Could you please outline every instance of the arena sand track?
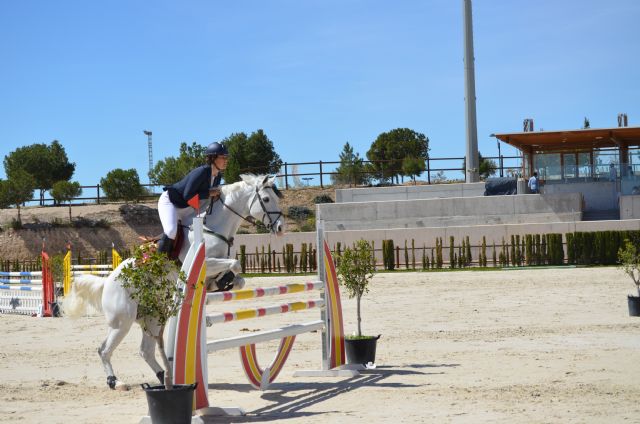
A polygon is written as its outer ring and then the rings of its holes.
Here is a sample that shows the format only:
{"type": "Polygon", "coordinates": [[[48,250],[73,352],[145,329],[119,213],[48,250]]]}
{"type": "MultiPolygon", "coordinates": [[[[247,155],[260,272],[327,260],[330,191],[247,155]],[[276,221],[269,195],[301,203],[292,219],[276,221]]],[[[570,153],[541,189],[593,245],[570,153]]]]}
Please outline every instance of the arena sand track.
{"type": "MultiPolygon", "coordinates": [[[[320,358],[318,334],[299,335],[286,367],[272,388],[265,392],[252,390],[244,377],[235,349],[209,356],[209,398],[214,405],[243,406],[249,414],[243,418],[212,420],[208,422],[256,422],[281,420],[288,423],[326,423],[337,422],[372,423],[400,422],[471,423],[605,423],[640,422],[640,318],[628,317],[625,297],[633,288],[630,280],[615,268],[586,268],[477,272],[416,273],[377,274],[370,293],[363,300],[363,327],[368,334],[382,334],[378,349],[378,368],[353,379],[292,378],[293,371],[318,367],[320,358]]],[[[113,358],[118,377],[134,386],[127,392],[108,391],[96,350],[106,332],[101,316],[90,316],[76,321],[1,315],[0,320],[0,422],[41,423],[136,423],[147,411],[145,397],[138,384],[153,380],[153,375],[136,351],[141,335],[135,327],[113,358]]],[[[209,337],[223,337],[235,331],[255,331],[290,322],[316,320],[318,311],[303,312],[223,325],[209,331],[209,337]]],[[[355,330],[355,301],[343,298],[346,332],[355,330]]],[[[271,360],[277,341],[257,347],[263,366],[271,360]]],[[[254,278],[247,281],[249,286],[278,285],[286,280],[279,278],[254,278]]],[[[308,278],[286,278],[287,282],[308,280],[308,278]]]]}

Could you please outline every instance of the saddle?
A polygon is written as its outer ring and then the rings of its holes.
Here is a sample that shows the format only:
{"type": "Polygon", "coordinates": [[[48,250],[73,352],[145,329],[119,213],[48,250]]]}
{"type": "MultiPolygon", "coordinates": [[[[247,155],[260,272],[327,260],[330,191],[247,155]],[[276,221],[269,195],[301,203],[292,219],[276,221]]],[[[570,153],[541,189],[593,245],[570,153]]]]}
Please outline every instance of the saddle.
{"type": "MultiPolygon", "coordinates": [[[[178,261],[180,251],[181,251],[184,241],[184,233],[182,230],[182,225],[180,220],[178,224],[179,231],[178,231],[174,240],[172,249],[169,255],[170,259],[178,261]]],[[[160,233],[159,235],[155,236],[140,236],[139,239],[142,240],[143,244],[148,243],[156,243],[163,237],[164,233],[160,233]]]]}

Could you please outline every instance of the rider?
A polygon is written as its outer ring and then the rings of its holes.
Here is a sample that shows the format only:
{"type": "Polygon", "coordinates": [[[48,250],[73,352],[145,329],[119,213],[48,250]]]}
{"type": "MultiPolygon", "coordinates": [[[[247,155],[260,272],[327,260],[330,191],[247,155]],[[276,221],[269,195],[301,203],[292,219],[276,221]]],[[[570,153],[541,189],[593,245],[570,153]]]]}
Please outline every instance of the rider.
{"type": "Polygon", "coordinates": [[[187,202],[197,194],[200,200],[210,198],[214,200],[220,196],[220,184],[223,172],[227,166],[228,156],[228,150],[222,143],[214,142],[207,147],[205,152],[207,164],[194,169],[180,181],[172,185],[164,187],[164,191],[158,200],[158,210],[164,233],[158,243],[158,251],[170,254],[178,231],[178,221],[193,213],[187,202]]]}

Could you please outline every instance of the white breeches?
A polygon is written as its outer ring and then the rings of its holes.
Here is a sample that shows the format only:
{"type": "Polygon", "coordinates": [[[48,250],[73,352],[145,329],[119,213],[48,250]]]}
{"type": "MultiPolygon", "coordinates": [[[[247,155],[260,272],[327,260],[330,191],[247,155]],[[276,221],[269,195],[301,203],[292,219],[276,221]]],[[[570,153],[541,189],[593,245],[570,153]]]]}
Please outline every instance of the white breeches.
{"type": "Polygon", "coordinates": [[[191,207],[183,208],[178,208],[171,202],[167,191],[164,191],[161,195],[158,202],[158,211],[163,229],[163,232],[171,239],[175,239],[178,229],[178,220],[183,220],[188,217],[194,215],[194,211],[191,207]]]}

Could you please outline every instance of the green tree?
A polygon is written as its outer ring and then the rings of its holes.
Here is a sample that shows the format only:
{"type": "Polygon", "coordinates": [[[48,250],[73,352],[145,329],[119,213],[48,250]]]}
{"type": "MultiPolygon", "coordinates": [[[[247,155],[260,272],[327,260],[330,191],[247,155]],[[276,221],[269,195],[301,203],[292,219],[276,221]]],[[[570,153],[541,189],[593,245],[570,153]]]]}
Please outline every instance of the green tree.
{"type": "Polygon", "coordinates": [[[0,208],[6,208],[15,204],[18,212],[18,226],[22,226],[20,205],[32,199],[34,189],[36,187],[34,179],[32,175],[23,170],[17,169],[12,172],[12,176],[7,180],[0,180],[0,208]]]}
{"type": "Polygon", "coordinates": [[[336,169],[336,174],[331,175],[332,182],[335,184],[349,184],[349,186],[366,184],[369,179],[365,171],[363,160],[358,153],[354,153],[353,147],[348,142],[343,146],[343,150],[340,154],[340,164],[336,169]]]}
{"type": "Polygon", "coordinates": [[[497,169],[497,165],[496,165],[495,161],[488,159],[484,158],[479,152],[479,173],[481,178],[486,179],[495,174],[497,169]]]}
{"type": "Polygon", "coordinates": [[[163,160],[158,161],[154,168],[150,171],[149,176],[152,183],[164,185],[171,185],[180,180],[192,170],[197,167],[205,164],[205,152],[206,148],[194,142],[190,145],[184,142],[180,145],[178,157],[168,157],[163,160]]]}
{"type": "Polygon", "coordinates": [[[366,155],[371,162],[378,178],[384,180],[395,177],[398,183],[398,175],[404,175],[402,169],[402,163],[405,158],[409,157],[426,159],[428,154],[429,149],[428,145],[429,141],[425,135],[406,128],[398,128],[387,132],[381,133],[372,144],[366,155]]]}
{"type": "Polygon", "coordinates": [[[64,147],[55,139],[49,146],[42,143],[21,147],[12,152],[4,158],[4,167],[8,179],[12,179],[14,174],[21,170],[31,175],[35,184],[35,188],[41,189],[41,204],[43,196],[42,191],[52,188],[54,182],[62,180],[68,180],[72,177],[75,170],[75,163],[70,163],[66,154],[64,147]]]}
{"type": "Polygon", "coordinates": [[[618,253],[618,259],[620,263],[620,267],[632,280],[636,286],[636,287],[640,295],[640,253],[632,242],[625,238],[623,247],[619,248],[618,253]]]}
{"type": "Polygon", "coordinates": [[[416,183],[416,177],[426,170],[426,163],[424,158],[407,157],[402,161],[402,174],[410,177],[415,185],[416,183]]]}
{"type": "Polygon", "coordinates": [[[368,285],[373,275],[374,270],[373,261],[373,253],[370,243],[363,239],[359,239],[352,248],[347,247],[339,259],[337,272],[341,283],[346,289],[348,296],[351,298],[355,297],[357,301],[357,319],[358,337],[362,337],[361,324],[361,297],[368,292],[368,285]]]}
{"type": "Polygon", "coordinates": [[[274,149],[273,143],[267,136],[261,128],[247,136],[244,132],[232,134],[223,141],[227,146],[229,153],[229,159],[226,170],[224,172],[224,179],[226,183],[232,183],[240,180],[240,174],[244,173],[263,174],[276,174],[282,165],[282,161],[274,149]]]}
{"type": "Polygon", "coordinates": [[[109,200],[123,200],[127,202],[137,200],[138,198],[146,193],[144,189],[141,185],[137,171],[133,169],[124,170],[119,168],[111,171],[103,178],[100,181],[101,187],[109,200]]]}
{"type": "Polygon", "coordinates": [[[82,191],[79,182],[71,182],[62,180],[55,183],[50,191],[53,198],[59,203],[68,202],[69,212],[69,222],[73,221],[72,220],[71,211],[71,200],[76,197],[81,195],[82,191]]]}

